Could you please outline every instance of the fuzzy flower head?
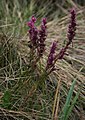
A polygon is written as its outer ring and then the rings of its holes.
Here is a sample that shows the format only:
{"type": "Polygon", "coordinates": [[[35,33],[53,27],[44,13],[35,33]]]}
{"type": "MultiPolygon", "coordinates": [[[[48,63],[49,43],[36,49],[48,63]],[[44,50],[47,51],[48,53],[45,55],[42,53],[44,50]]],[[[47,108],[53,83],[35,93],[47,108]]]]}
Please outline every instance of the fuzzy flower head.
{"type": "Polygon", "coordinates": [[[47,28],[46,24],[47,22],[46,18],[43,18],[41,24],[41,30],[40,28],[39,33],[38,46],[38,52],[39,56],[42,56],[44,51],[45,51],[45,42],[47,35],[47,29],[45,28],[47,28]]]}
{"type": "Polygon", "coordinates": [[[33,15],[31,19],[34,24],[36,21],[36,19],[33,15]]]}
{"type": "Polygon", "coordinates": [[[70,13],[71,17],[70,18],[70,22],[68,28],[68,32],[67,36],[69,41],[69,45],[71,43],[74,38],[76,29],[76,18],[75,20],[76,16],[76,12],[74,8],[72,9],[71,9],[70,13]]]}
{"type": "Polygon", "coordinates": [[[42,21],[45,26],[47,23],[47,19],[45,18],[43,18],[42,21]]]}
{"type": "Polygon", "coordinates": [[[74,8],[72,10],[71,8],[70,15],[71,15],[70,18],[70,22],[68,27],[68,31],[67,38],[68,36],[68,41],[65,47],[61,49],[58,55],[58,59],[63,59],[64,56],[66,51],[67,50],[69,45],[71,44],[73,39],[74,39],[76,28],[76,12],[74,8]]]}
{"type": "Polygon", "coordinates": [[[38,38],[38,30],[35,26],[36,19],[33,15],[31,18],[31,20],[26,24],[30,27],[29,31],[29,35],[32,45],[32,46],[36,46],[36,45],[38,38]]]}
{"type": "Polygon", "coordinates": [[[56,49],[57,43],[58,42],[54,41],[50,50],[50,53],[54,54],[56,49]]]}
{"type": "Polygon", "coordinates": [[[43,18],[41,24],[41,28],[40,33],[41,31],[44,38],[46,35],[46,31],[47,25],[46,27],[47,21],[47,19],[45,18],[43,18]]]}
{"type": "Polygon", "coordinates": [[[36,18],[33,16],[32,15],[31,19],[27,24],[30,28],[34,27],[34,23],[36,22],[36,18]]]}
{"type": "Polygon", "coordinates": [[[51,47],[49,56],[48,57],[46,69],[50,68],[50,65],[52,70],[54,68],[54,64],[53,63],[55,59],[55,52],[57,44],[57,43],[58,42],[54,41],[51,47]]]}

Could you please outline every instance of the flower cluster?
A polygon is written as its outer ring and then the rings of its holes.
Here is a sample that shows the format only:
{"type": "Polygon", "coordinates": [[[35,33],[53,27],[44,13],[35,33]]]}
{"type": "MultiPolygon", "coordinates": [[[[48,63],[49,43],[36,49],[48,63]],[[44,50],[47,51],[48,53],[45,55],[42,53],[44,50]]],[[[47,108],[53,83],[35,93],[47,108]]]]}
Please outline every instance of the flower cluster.
{"type": "Polygon", "coordinates": [[[42,56],[44,51],[45,51],[45,41],[47,34],[46,30],[47,26],[46,25],[47,21],[45,17],[44,19],[43,17],[40,30],[38,30],[35,26],[36,19],[33,15],[31,19],[28,23],[29,28],[30,26],[29,33],[30,39],[32,44],[32,48],[33,47],[37,48],[37,52],[39,57],[41,57],[42,56]]]}
{"type": "Polygon", "coordinates": [[[41,25],[41,30],[40,28],[39,33],[38,46],[38,52],[39,56],[42,56],[44,51],[45,51],[45,42],[47,34],[46,29],[47,28],[46,25],[47,21],[46,18],[43,18],[41,25]]]}
{"type": "Polygon", "coordinates": [[[35,24],[36,20],[36,19],[33,15],[31,19],[28,23],[29,28],[30,26],[29,33],[30,39],[33,47],[37,45],[38,35],[38,31],[34,24],[35,24]]]}
{"type": "Polygon", "coordinates": [[[72,11],[70,12],[71,16],[70,22],[68,28],[68,34],[67,32],[68,41],[65,47],[61,49],[58,55],[58,59],[62,59],[65,54],[66,50],[67,50],[69,45],[71,44],[73,39],[74,39],[76,28],[76,22],[75,17],[76,19],[76,13],[74,8],[70,10],[72,11]]]}
{"type": "MultiPolygon", "coordinates": [[[[45,42],[47,35],[47,25],[46,27],[47,22],[46,18],[43,18],[41,24],[41,26],[39,30],[35,27],[35,25],[36,19],[33,15],[31,19],[28,23],[28,25],[30,28],[29,30],[30,42],[32,45],[33,50],[32,48],[31,51],[34,50],[35,50],[35,52],[32,54],[36,54],[34,53],[37,52],[36,56],[37,54],[37,56],[34,61],[35,61],[35,65],[37,61],[40,60],[40,59],[42,56],[45,50],[45,42]]],[[[51,47],[50,52],[48,56],[47,62],[45,70],[51,72],[54,70],[55,70],[55,64],[58,59],[62,59],[64,57],[65,53],[69,46],[72,42],[73,38],[74,39],[76,28],[76,22],[75,17],[76,19],[76,14],[75,9],[72,9],[70,13],[71,14],[71,18],[68,28],[68,32],[67,34],[68,40],[65,46],[66,47],[61,48],[60,52],[57,54],[55,54],[55,51],[57,46],[57,42],[55,41],[53,42],[51,47]]]]}
{"type": "Polygon", "coordinates": [[[66,45],[64,46],[66,47],[61,48],[60,52],[56,55],[55,56],[54,58],[54,52],[56,47],[56,43],[54,42],[50,51],[50,53],[48,57],[46,70],[48,70],[50,67],[52,72],[52,70],[55,70],[55,64],[58,59],[63,59],[64,56],[66,51],[67,50],[69,45],[71,44],[73,39],[74,39],[76,28],[76,22],[75,17],[76,19],[76,13],[74,7],[73,10],[72,8],[70,13],[71,15],[71,19],[69,24],[67,38],[68,36],[68,41],[66,45]]]}
{"type": "Polygon", "coordinates": [[[70,23],[68,28],[68,32],[67,36],[69,41],[68,44],[70,44],[74,38],[76,29],[76,22],[75,17],[76,19],[76,13],[74,8],[72,9],[71,10],[70,15],[71,13],[71,18],[70,23]]]}
{"type": "Polygon", "coordinates": [[[52,46],[50,50],[50,51],[47,62],[46,69],[46,70],[50,68],[52,72],[55,68],[55,63],[54,65],[55,55],[55,51],[57,46],[57,42],[55,40],[52,44],[52,46]]]}

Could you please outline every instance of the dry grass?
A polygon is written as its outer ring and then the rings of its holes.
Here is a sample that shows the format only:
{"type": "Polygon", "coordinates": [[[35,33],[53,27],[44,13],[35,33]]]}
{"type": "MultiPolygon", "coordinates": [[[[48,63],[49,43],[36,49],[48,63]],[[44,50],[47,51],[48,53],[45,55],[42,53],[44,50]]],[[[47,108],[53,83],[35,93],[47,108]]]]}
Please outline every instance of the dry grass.
{"type": "MultiPolygon", "coordinates": [[[[77,83],[74,90],[74,94],[75,94],[79,91],[80,91],[80,95],[78,101],[78,102],[73,111],[75,112],[75,115],[77,115],[79,120],[80,119],[83,120],[85,116],[84,114],[85,96],[85,55],[84,57],[85,51],[85,25],[84,27],[85,22],[84,17],[85,19],[84,10],[79,10],[77,13],[77,29],[75,38],[73,42],[73,46],[70,46],[68,52],[67,50],[67,54],[64,58],[63,61],[57,61],[56,66],[57,70],[52,74],[49,77],[50,81],[56,84],[55,85],[59,84],[60,87],[57,86],[57,90],[55,93],[55,97],[53,110],[53,114],[58,115],[60,110],[61,110],[61,105],[66,101],[64,101],[62,93],[66,94],[67,96],[67,92],[68,90],[72,83],[73,79],[77,79],[77,83]],[[61,86],[65,86],[67,90],[67,91],[64,91],[63,87],[61,86]],[[61,81],[61,85],[60,83],[59,81],[61,81]],[[61,95],[61,96],[59,95],[60,93],[61,95]]],[[[49,46],[54,40],[58,41],[58,51],[55,52],[58,52],[63,43],[67,40],[66,33],[67,35],[67,28],[69,19],[69,16],[66,16],[64,17],[58,21],[56,21],[56,19],[48,23],[48,37],[46,42],[48,46],[46,50],[46,55],[47,55],[49,50],[49,46]]],[[[27,53],[24,51],[28,51],[28,47],[26,47],[26,40],[29,41],[28,38],[24,37],[25,40],[20,41],[22,42],[18,44],[20,47],[18,47],[19,52],[24,60],[27,65],[27,53]],[[24,45],[25,43],[25,47],[24,45]]],[[[45,55],[44,58],[44,62],[47,62],[45,61],[47,57],[45,55]]]]}
{"type": "MultiPolygon", "coordinates": [[[[77,107],[77,110],[76,110],[80,118],[81,119],[83,120],[85,117],[84,113],[83,109],[84,111],[85,99],[85,31],[84,33],[85,29],[85,19],[84,19],[85,17],[84,12],[85,10],[79,10],[77,14],[77,28],[76,35],[73,42],[73,46],[70,46],[68,52],[67,50],[67,54],[64,58],[63,61],[57,61],[56,66],[58,69],[59,70],[54,73],[56,75],[54,76],[59,76],[61,79],[62,83],[64,83],[67,87],[68,89],[69,87],[72,83],[73,78],[74,79],[77,79],[77,83],[75,87],[74,92],[75,94],[80,88],[80,95],[79,100],[82,104],[79,109],[79,106],[75,106],[77,107]],[[81,117],[82,115],[82,119],[81,117]]],[[[59,43],[58,49],[59,47],[59,50],[63,42],[67,40],[67,30],[68,20],[69,16],[65,16],[67,17],[64,17],[60,20],[59,21],[55,21],[55,20],[49,23],[48,24],[49,29],[47,30],[49,30],[48,34],[49,36],[47,42],[48,43],[52,42],[52,40],[57,40],[59,43]]],[[[62,89],[62,88],[63,87],[59,88],[62,89]]]]}
{"type": "MultiPolygon", "coordinates": [[[[14,36],[14,32],[18,27],[14,26],[11,33],[10,31],[11,31],[10,27],[14,25],[6,23],[5,25],[1,25],[0,28],[3,28],[3,32],[4,31],[9,28],[10,30],[5,36],[2,32],[0,35],[0,45],[2,52],[0,52],[0,60],[1,64],[0,71],[0,103],[4,93],[4,91],[8,89],[9,84],[10,84],[10,88],[12,93],[13,93],[13,100],[15,96],[16,100],[17,98],[16,102],[14,101],[13,105],[11,109],[11,110],[0,108],[0,114],[2,114],[7,117],[10,116],[14,119],[17,120],[21,119],[36,120],[51,120],[55,115],[56,120],[59,118],[59,114],[65,102],[67,94],[68,94],[69,87],[71,86],[73,79],[76,79],[77,81],[74,91],[74,96],[79,90],[80,94],[77,103],[74,108],[71,115],[71,120],[76,120],[76,119],[80,120],[84,120],[85,118],[85,112],[84,114],[85,104],[85,10],[83,9],[80,10],[78,7],[77,18],[77,29],[75,38],[73,42],[73,46],[74,47],[70,46],[67,52],[67,54],[62,61],[58,60],[56,63],[56,67],[57,69],[54,73],[49,76],[49,85],[47,89],[47,93],[44,95],[40,92],[42,91],[37,91],[35,86],[30,80],[29,76],[27,72],[28,68],[27,67],[29,61],[28,60],[28,56],[29,52],[28,43],[29,39],[27,35],[27,33],[22,38],[20,34],[19,40],[18,38],[14,36]],[[28,102],[32,101],[32,104],[35,104],[35,106],[29,108],[28,102]],[[17,91],[19,91],[18,95],[16,95],[17,91]],[[9,33],[10,33],[12,34],[9,37],[9,33]],[[38,104],[40,108],[41,109],[38,109],[38,104]],[[13,82],[13,87],[11,83],[11,82],[13,82]],[[11,59],[9,58],[11,55],[11,59]],[[19,96],[20,93],[21,96],[19,96]],[[52,114],[53,111],[53,116],[52,114]]],[[[69,18],[70,17],[66,15],[66,16],[60,19],[56,19],[56,15],[54,20],[50,22],[48,22],[48,37],[46,42],[47,46],[46,53],[43,60],[43,64],[47,63],[46,62],[46,59],[49,52],[49,46],[54,40],[58,41],[58,48],[57,53],[67,39],[66,35],[67,33],[67,29],[69,18]]],[[[62,10],[64,14],[68,14],[67,10],[57,4],[58,7],[62,10]]],[[[77,7],[75,3],[71,1],[71,5],[75,6],[77,7]]],[[[24,30],[24,24],[22,27],[20,25],[18,29],[23,28],[24,30]]],[[[19,36],[20,32],[19,30],[18,32],[16,36],[19,36]]],[[[30,8],[31,13],[33,8],[30,8]]],[[[37,15],[38,17],[39,15],[43,10],[37,15]]],[[[21,21],[22,21],[21,15],[20,17],[21,21]]],[[[56,13],[55,11],[54,16],[56,13]]],[[[53,13],[52,16],[53,18],[53,13]]],[[[7,21],[8,23],[8,18],[7,21]]]]}

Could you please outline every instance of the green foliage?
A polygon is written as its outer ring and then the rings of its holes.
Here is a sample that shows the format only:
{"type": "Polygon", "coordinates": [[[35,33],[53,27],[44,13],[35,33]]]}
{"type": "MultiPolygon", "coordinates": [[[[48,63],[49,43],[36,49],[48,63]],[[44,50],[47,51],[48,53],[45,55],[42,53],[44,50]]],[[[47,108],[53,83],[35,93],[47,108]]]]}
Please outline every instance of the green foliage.
{"type": "Polygon", "coordinates": [[[72,111],[75,104],[78,98],[79,93],[77,93],[73,100],[71,99],[72,97],[72,93],[73,95],[74,88],[76,81],[77,80],[74,80],[71,86],[68,94],[66,100],[64,107],[62,111],[62,114],[60,116],[60,120],[67,120],[72,111]],[[72,101],[72,103],[70,102],[72,101]]]}
{"type": "Polygon", "coordinates": [[[1,106],[5,108],[10,109],[11,103],[11,94],[10,90],[6,90],[4,93],[3,97],[2,98],[2,105],[1,106]]]}

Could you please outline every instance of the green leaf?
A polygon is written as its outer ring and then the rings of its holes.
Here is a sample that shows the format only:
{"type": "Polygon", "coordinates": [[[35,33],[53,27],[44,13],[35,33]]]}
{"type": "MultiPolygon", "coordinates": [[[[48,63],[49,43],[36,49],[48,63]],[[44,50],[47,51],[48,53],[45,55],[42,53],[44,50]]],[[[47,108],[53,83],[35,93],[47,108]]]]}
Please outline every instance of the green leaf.
{"type": "Polygon", "coordinates": [[[2,98],[2,105],[4,108],[8,108],[9,107],[11,103],[10,104],[11,92],[8,90],[6,90],[2,98]]]}
{"type": "Polygon", "coordinates": [[[71,98],[73,93],[74,88],[76,81],[77,80],[74,80],[70,88],[66,101],[65,106],[64,106],[62,114],[60,119],[62,120],[66,120],[66,118],[68,115],[68,111],[70,107],[71,98]]]}
{"type": "Polygon", "coordinates": [[[75,105],[79,95],[79,91],[74,98],[70,107],[67,113],[67,115],[65,119],[66,120],[67,120],[69,116],[73,109],[74,105],[75,105]]]}

